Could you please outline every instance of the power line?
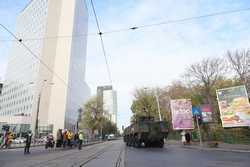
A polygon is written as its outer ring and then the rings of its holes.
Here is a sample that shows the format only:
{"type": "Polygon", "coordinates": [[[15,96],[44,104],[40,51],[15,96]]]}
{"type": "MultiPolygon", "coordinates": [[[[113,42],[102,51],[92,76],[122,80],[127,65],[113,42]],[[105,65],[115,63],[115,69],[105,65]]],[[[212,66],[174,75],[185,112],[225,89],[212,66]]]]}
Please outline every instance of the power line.
{"type": "MultiPolygon", "coordinates": [[[[7,27],[0,23],[0,26],[4,29],[12,36],[13,36],[13,38],[21,44],[30,54],[38,60],[41,64],[42,65],[50,72],[58,78],[67,88],[71,89],[71,88],[66,82],[66,80],[65,82],[63,78],[62,78],[56,73],[44,62],[38,57],[40,56],[37,56],[24,42],[23,44],[23,40],[19,38],[7,28],[7,27]]],[[[80,108],[83,107],[81,106],[76,103],[80,108]]],[[[72,102],[74,102],[73,100],[72,102]]]]}
{"type": "Polygon", "coordinates": [[[198,20],[206,18],[230,14],[243,12],[250,11],[250,8],[241,8],[243,9],[230,10],[217,12],[203,15],[188,17],[179,19],[169,20],[164,21],[156,23],[142,25],[129,27],[130,28],[125,28],[119,29],[103,32],[103,34],[107,34],[120,32],[133,30],[137,30],[139,29],[152,27],[165,25],[169,24],[173,24],[178,23],[191,21],[198,20]]]}
{"type": "Polygon", "coordinates": [[[98,34],[100,37],[101,45],[103,53],[103,55],[105,59],[106,66],[109,78],[110,83],[112,86],[112,80],[110,68],[108,63],[107,56],[105,48],[104,43],[102,36],[103,33],[101,31],[98,19],[94,5],[93,1],[91,0],[90,0],[92,9],[93,9],[93,11],[96,23],[98,30],[98,34]]]}
{"type": "MultiPolygon", "coordinates": [[[[42,40],[57,39],[62,38],[63,40],[63,38],[67,39],[70,38],[68,39],[73,38],[79,38],[84,37],[97,35],[97,33],[85,33],[87,34],[72,35],[68,35],[52,36],[45,37],[29,38],[21,38],[23,42],[24,41],[31,41],[42,40]]],[[[11,42],[15,42],[16,40],[7,39],[3,39],[1,40],[0,41],[2,42],[6,42],[10,41],[11,42]]]]}
{"type": "MultiPolygon", "coordinates": [[[[96,13],[94,8],[92,6],[94,13],[96,21],[97,19],[97,24],[96,22],[99,32],[97,33],[91,33],[76,35],[53,36],[47,37],[36,38],[32,38],[22,39],[23,41],[42,40],[50,39],[65,38],[72,38],[98,35],[102,37],[102,35],[108,34],[117,33],[128,31],[130,31],[147,28],[152,27],[160,26],[169,24],[173,24],[198,20],[206,18],[218,16],[231,14],[235,13],[246,12],[250,10],[250,8],[245,8],[233,10],[231,10],[216,12],[208,14],[196,16],[183,18],[171,20],[168,20],[156,23],[141,25],[136,26],[132,26],[128,28],[124,28],[107,31],[102,32],[101,33],[99,24],[96,13]]],[[[2,38],[1,42],[15,41],[17,40],[3,39],[2,38]]],[[[91,4],[93,4],[92,0],[91,0],[91,4]]]]}

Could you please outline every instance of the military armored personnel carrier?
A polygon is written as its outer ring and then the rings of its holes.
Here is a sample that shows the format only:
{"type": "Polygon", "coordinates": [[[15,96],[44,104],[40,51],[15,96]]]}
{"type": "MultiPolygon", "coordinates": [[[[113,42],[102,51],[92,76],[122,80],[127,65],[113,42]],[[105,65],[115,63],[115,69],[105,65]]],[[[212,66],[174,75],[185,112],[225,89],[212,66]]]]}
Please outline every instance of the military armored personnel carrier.
{"type": "Polygon", "coordinates": [[[127,146],[139,147],[143,146],[148,147],[154,146],[163,148],[164,144],[164,138],[167,138],[169,128],[168,126],[168,122],[166,121],[156,121],[155,122],[154,117],[147,117],[143,116],[138,118],[135,123],[132,124],[128,127],[124,129],[124,133],[123,138],[124,136],[124,142],[125,142],[127,146]]]}

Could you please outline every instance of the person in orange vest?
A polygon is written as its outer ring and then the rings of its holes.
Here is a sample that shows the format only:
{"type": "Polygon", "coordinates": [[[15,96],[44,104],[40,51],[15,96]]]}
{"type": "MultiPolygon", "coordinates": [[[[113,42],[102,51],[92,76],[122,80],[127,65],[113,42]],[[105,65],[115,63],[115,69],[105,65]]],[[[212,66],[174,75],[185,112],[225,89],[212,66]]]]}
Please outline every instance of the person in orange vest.
{"type": "Polygon", "coordinates": [[[65,129],[63,133],[63,148],[67,147],[66,146],[67,140],[68,140],[67,137],[67,130],[65,129]]]}

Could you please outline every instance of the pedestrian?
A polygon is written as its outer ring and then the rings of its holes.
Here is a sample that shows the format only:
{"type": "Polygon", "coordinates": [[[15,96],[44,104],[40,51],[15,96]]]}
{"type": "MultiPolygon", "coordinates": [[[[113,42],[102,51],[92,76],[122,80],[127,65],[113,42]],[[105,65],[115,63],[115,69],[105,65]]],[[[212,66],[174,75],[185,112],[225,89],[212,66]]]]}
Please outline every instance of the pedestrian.
{"type": "Polygon", "coordinates": [[[79,133],[76,132],[74,135],[74,147],[76,147],[79,139],[79,133]]]}
{"type": "Polygon", "coordinates": [[[185,135],[186,144],[190,145],[191,137],[190,133],[188,132],[186,132],[185,135]]]}
{"type": "Polygon", "coordinates": [[[59,129],[57,132],[57,136],[56,147],[61,147],[62,146],[63,138],[62,129],[59,129]]]}
{"type": "Polygon", "coordinates": [[[25,137],[26,139],[25,143],[24,154],[30,154],[30,147],[32,138],[32,134],[30,130],[29,130],[25,137]]]}
{"type": "Polygon", "coordinates": [[[72,147],[72,144],[73,134],[69,129],[66,133],[67,139],[67,145],[70,147],[72,147]]]}
{"type": "Polygon", "coordinates": [[[8,138],[8,132],[5,132],[3,139],[3,143],[2,148],[7,148],[8,138]]]}
{"type": "Polygon", "coordinates": [[[63,148],[67,147],[66,146],[67,140],[67,129],[65,129],[63,133],[63,148]]]}
{"type": "Polygon", "coordinates": [[[186,143],[185,135],[187,133],[183,130],[182,129],[181,136],[181,140],[184,146],[186,143]]]}
{"type": "Polygon", "coordinates": [[[6,148],[10,148],[12,143],[13,137],[14,139],[14,134],[10,131],[9,133],[8,131],[7,140],[6,148]]]}
{"type": "Polygon", "coordinates": [[[0,133],[0,146],[1,148],[4,138],[0,133]]]}
{"type": "Polygon", "coordinates": [[[79,131],[78,136],[78,149],[81,150],[82,148],[83,138],[84,140],[83,132],[81,131],[79,131]]]}

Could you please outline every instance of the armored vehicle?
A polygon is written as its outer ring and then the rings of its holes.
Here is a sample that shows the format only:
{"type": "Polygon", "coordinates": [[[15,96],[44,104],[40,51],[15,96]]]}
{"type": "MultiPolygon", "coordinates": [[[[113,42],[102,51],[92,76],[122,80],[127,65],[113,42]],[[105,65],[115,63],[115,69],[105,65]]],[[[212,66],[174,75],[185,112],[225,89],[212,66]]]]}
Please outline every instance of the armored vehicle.
{"type": "Polygon", "coordinates": [[[162,148],[164,145],[164,138],[167,138],[169,128],[168,126],[168,122],[166,121],[156,121],[155,122],[154,117],[148,117],[142,116],[144,117],[139,117],[135,122],[128,127],[124,129],[124,133],[123,138],[124,136],[124,142],[125,142],[127,146],[140,147],[144,145],[146,147],[156,146],[162,148]]]}

